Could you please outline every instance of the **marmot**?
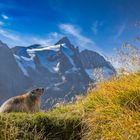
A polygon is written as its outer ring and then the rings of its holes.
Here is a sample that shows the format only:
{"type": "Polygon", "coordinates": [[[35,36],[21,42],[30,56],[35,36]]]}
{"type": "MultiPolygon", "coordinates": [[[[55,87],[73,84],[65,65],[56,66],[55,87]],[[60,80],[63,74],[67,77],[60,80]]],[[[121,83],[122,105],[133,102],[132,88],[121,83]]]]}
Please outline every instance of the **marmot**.
{"type": "Polygon", "coordinates": [[[8,112],[6,113],[11,112],[39,112],[40,110],[40,106],[41,98],[40,98],[44,91],[44,88],[38,88],[34,89],[20,96],[16,96],[11,98],[4,102],[0,108],[0,112],[8,112]]]}

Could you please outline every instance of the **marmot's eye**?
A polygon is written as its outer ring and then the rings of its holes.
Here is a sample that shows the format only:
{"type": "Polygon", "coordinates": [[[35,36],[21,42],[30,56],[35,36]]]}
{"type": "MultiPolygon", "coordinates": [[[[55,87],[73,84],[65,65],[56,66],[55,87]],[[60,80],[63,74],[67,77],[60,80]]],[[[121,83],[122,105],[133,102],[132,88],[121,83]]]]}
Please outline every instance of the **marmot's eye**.
{"type": "Polygon", "coordinates": [[[39,89],[36,89],[36,91],[39,91],[39,89]]]}

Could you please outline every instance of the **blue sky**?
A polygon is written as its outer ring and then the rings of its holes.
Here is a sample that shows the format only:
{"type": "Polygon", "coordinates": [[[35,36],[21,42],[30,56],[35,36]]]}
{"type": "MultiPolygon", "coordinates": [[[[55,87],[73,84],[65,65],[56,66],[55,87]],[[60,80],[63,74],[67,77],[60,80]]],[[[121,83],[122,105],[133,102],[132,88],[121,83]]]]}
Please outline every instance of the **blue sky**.
{"type": "Polygon", "coordinates": [[[139,35],[139,31],[138,28],[134,27],[135,23],[140,20],[140,0],[0,0],[0,40],[1,40],[9,45],[10,48],[16,45],[25,45],[25,46],[37,43],[52,45],[62,37],[67,35],[73,43],[81,49],[85,49],[85,48],[98,51],[104,53],[105,55],[109,55],[113,53],[113,48],[121,46],[125,42],[131,42],[137,45],[139,44],[135,41],[135,37],[139,35]]]}

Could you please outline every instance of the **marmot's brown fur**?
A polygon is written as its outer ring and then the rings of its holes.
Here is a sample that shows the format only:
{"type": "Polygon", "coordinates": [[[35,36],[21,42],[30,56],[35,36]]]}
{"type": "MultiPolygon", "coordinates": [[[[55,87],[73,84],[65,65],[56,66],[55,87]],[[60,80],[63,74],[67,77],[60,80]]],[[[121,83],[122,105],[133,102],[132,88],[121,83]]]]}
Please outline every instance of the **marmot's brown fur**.
{"type": "Polygon", "coordinates": [[[39,112],[40,110],[40,104],[41,100],[40,98],[44,91],[44,88],[37,88],[35,89],[34,89],[28,92],[27,93],[20,96],[16,96],[9,99],[5,102],[4,102],[0,108],[0,112],[8,112],[6,113],[11,112],[39,112]]]}

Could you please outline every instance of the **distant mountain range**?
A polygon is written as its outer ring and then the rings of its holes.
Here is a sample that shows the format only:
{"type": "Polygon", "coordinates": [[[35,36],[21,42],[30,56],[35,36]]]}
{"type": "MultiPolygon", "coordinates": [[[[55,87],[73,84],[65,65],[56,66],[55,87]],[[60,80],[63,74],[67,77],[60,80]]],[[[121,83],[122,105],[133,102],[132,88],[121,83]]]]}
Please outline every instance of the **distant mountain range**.
{"type": "Polygon", "coordinates": [[[17,46],[11,49],[4,43],[0,42],[0,67],[1,65],[0,74],[0,103],[1,103],[8,98],[15,95],[34,87],[45,87],[46,91],[42,98],[42,105],[44,109],[47,109],[59,102],[64,102],[73,101],[76,95],[85,94],[90,84],[94,83],[98,80],[96,76],[100,69],[102,68],[103,78],[107,79],[111,77],[117,73],[111,64],[111,63],[105,60],[105,58],[96,52],[89,50],[85,50],[81,51],[71,43],[67,37],[65,37],[60,40],[54,45],[50,46],[45,46],[38,44],[32,45],[27,47],[21,46],[17,46]]]}

